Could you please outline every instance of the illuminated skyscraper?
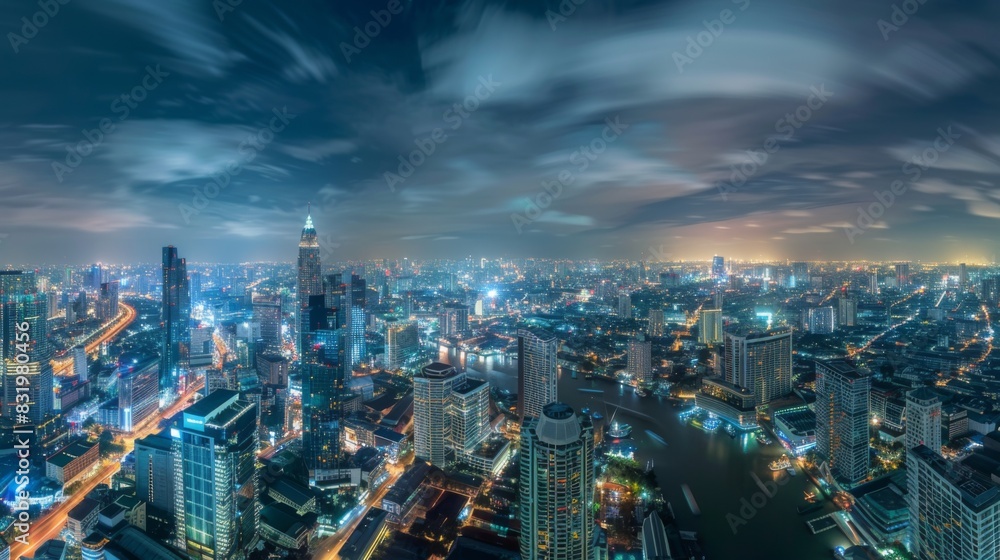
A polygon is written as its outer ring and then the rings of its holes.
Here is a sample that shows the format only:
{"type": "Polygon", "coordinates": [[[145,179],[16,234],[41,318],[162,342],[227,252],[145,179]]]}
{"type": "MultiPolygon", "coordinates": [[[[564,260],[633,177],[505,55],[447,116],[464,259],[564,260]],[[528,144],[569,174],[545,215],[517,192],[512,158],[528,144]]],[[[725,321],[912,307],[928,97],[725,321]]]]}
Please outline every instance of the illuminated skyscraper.
{"type": "Polygon", "coordinates": [[[517,413],[522,420],[540,415],[544,406],[557,400],[557,365],[558,339],[552,334],[541,329],[531,328],[520,328],[518,332],[518,390],[517,413]]]}
{"type": "Polygon", "coordinates": [[[810,282],[809,269],[808,263],[804,262],[791,262],[792,269],[793,287],[798,288],[804,288],[809,287],[810,282]]]}
{"type": "Polygon", "coordinates": [[[35,276],[32,272],[10,271],[0,271],[0,376],[4,387],[3,414],[14,419],[16,424],[38,424],[45,416],[53,411],[53,371],[51,363],[52,351],[48,339],[48,305],[46,295],[36,289],[35,276]],[[17,379],[23,376],[27,381],[27,391],[18,391],[17,379]],[[17,404],[28,405],[28,412],[24,415],[15,412],[17,404]],[[28,402],[18,398],[19,393],[28,395],[28,402]],[[28,327],[26,331],[20,328],[25,322],[28,327]]]}
{"type": "Polygon", "coordinates": [[[629,341],[627,361],[627,371],[631,378],[638,383],[643,383],[647,384],[653,382],[653,375],[651,355],[651,342],[641,337],[639,339],[629,341]]]}
{"type": "Polygon", "coordinates": [[[310,303],[310,296],[322,294],[320,250],[317,234],[309,213],[300,238],[297,266],[298,273],[297,284],[298,311],[297,338],[297,350],[300,360],[305,351],[303,340],[308,328],[307,309],[310,303]]]}
{"type": "Polygon", "coordinates": [[[419,352],[419,343],[417,323],[412,321],[400,321],[388,320],[386,327],[385,358],[386,367],[390,369],[400,369],[419,352]]]}
{"type": "Polygon", "coordinates": [[[869,376],[863,374],[844,359],[816,362],[816,416],[817,450],[827,461],[833,475],[839,480],[848,484],[856,484],[868,478],[869,464],[869,427],[871,380],[869,376]]]}
{"type": "Polygon", "coordinates": [[[350,287],[347,295],[349,306],[347,316],[347,329],[349,357],[349,365],[352,367],[363,362],[367,354],[367,349],[365,336],[366,326],[366,295],[367,285],[364,279],[352,274],[350,287]]]}
{"type": "Polygon", "coordinates": [[[664,336],[665,328],[665,317],[663,309],[650,309],[648,320],[648,333],[650,337],[660,337],[664,336]]]}
{"type": "Polygon", "coordinates": [[[807,327],[808,331],[814,334],[832,334],[836,328],[836,314],[833,307],[821,307],[819,308],[812,308],[808,310],[808,320],[807,327]]]}
{"type": "Polygon", "coordinates": [[[96,307],[96,318],[104,322],[109,321],[118,315],[119,296],[119,281],[115,280],[101,284],[96,307]]]}
{"type": "Polygon", "coordinates": [[[937,454],[941,454],[941,420],[942,404],[936,393],[931,389],[924,387],[908,392],[906,396],[905,415],[906,420],[905,435],[905,449],[910,450],[922,444],[937,454]]]}
{"type": "Polygon", "coordinates": [[[792,389],[792,334],[790,330],[778,330],[761,333],[737,334],[725,333],[724,363],[726,380],[730,383],[746,389],[754,393],[757,405],[762,405],[789,394],[792,389]]]}
{"type": "Polygon", "coordinates": [[[897,285],[901,288],[909,286],[911,282],[910,277],[909,262],[904,262],[902,263],[897,263],[895,266],[897,285]]]}
{"type": "Polygon", "coordinates": [[[464,334],[468,331],[468,323],[469,309],[467,305],[459,304],[451,304],[445,306],[440,315],[440,332],[441,336],[452,336],[464,334]]]}
{"type": "Polygon", "coordinates": [[[335,328],[335,311],[325,306],[325,295],[320,294],[310,297],[310,305],[306,308],[307,330],[304,337],[305,352],[302,358],[302,431],[303,453],[311,484],[318,484],[339,478],[341,457],[340,437],[345,376],[347,372],[345,358],[345,330],[335,328]]]}
{"type": "Polygon", "coordinates": [[[465,375],[459,372],[451,365],[440,363],[433,363],[423,368],[422,372],[414,377],[413,423],[414,427],[414,449],[416,457],[439,467],[445,467],[449,458],[449,444],[452,436],[451,407],[453,406],[452,397],[454,389],[465,382],[465,375]]]}
{"type": "Polygon", "coordinates": [[[708,309],[700,311],[699,318],[699,333],[698,340],[699,344],[714,345],[723,341],[723,320],[721,309],[708,309]]]}
{"type": "Polygon", "coordinates": [[[720,256],[713,256],[711,276],[717,283],[724,283],[726,280],[726,270],[724,257],[720,256]]]}
{"type": "Polygon", "coordinates": [[[523,560],[591,560],[591,533],[595,528],[593,508],[594,492],[594,448],[593,427],[588,416],[577,416],[569,405],[557,402],[547,404],[538,417],[529,417],[521,426],[519,487],[521,509],[520,553],[523,560]]]}
{"type": "Polygon", "coordinates": [[[620,292],[618,299],[618,315],[620,318],[629,319],[633,317],[632,303],[631,296],[625,292],[620,292]]]}
{"type": "Polygon", "coordinates": [[[966,289],[969,283],[968,271],[966,263],[960,263],[959,274],[959,285],[961,289],[966,289]]]}
{"type": "Polygon", "coordinates": [[[178,257],[177,249],[173,246],[163,247],[162,272],[162,333],[160,379],[160,388],[170,391],[176,388],[177,379],[186,369],[190,343],[190,296],[185,259],[178,257]]]}
{"type": "Polygon", "coordinates": [[[849,297],[842,297],[838,299],[838,325],[841,327],[853,327],[857,325],[857,317],[858,313],[857,300],[849,297]]]}
{"type": "Polygon", "coordinates": [[[280,298],[267,299],[263,298],[253,300],[253,308],[254,320],[260,324],[260,336],[263,343],[263,348],[258,349],[258,353],[273,353],[280,354],[282,341],[281,330],[282,319],[280,298]]]}
{"type": "Polygon", "coordinates": [[[240,399],[236,391],[218,390],[184,410],[170,430],[173,445],[176,530],[176,545],[187,553],[190,558],[201,560],[227,560],[238,557],[259,538],[255,535],[259,525],[256,461],[257,441],[256,408],[254,404],[240,399]]]}

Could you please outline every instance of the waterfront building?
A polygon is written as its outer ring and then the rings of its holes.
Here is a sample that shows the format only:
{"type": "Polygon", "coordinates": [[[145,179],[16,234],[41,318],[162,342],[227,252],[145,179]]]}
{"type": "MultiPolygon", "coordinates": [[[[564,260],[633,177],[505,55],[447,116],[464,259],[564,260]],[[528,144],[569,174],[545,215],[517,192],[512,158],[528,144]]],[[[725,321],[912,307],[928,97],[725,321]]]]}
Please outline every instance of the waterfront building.
{"type": "Polygon", "coordinates": [[[520,419],[540,416],[543,406],[557,400],[557,366],[558,340],[552,333],[536,328],[520,328],[517,333],[518,347],[518,390],[517,413],[520,419]]]}
{"type": "Polygon", "coordinates": [[[737,334],[725,332],[724,363],[725,381],[744,388],[753,393],[758,406],[765,405],[774,400],[789,394],[792,389],[792,334],[790,330],[779,329],[760,333],[737,334]]]}
{"type": "Polygon", "coordinates": [[[839,480],[847,484],[856,484],[868,478],[870,457],[869,442],[870,395],[871,379],[845,360],[832,360],[816,362],[816,388],[817,450],[827,461],[833,475],[839,480]]]}

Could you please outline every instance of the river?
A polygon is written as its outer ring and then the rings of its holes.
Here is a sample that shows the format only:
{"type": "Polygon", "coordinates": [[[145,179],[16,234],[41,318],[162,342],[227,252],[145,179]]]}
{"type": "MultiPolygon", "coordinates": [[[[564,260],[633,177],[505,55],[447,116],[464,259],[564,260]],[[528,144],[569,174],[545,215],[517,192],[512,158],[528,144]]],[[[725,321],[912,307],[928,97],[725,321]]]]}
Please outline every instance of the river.
{"type": "MultiPolygon", "coordinates": [[[[820,514],[799,516],[795,508],[804,503],[804,493],[816,489],[804,474],[785,479],[785,484],[754,513],[744,508],[746,523],[739,523],[742,498],[750,501],[760,490],[752,474],[764,481],[778,480],[778,475],[767,468],[768,463],[782,455],[784,449],[777,445],[762,447],[751,437],[732,438],[723,432],[710,434],[681,422],[677,411],[666,400],[653,396],[639,399],[631,389],[606,380],[573,379],[567,374],[561,374],[558,389],[560,400],[572,406],[578,413],[583,407],[602,412],[607,420],[620,405],[617,418],[634,426],[632,436],[638,446],[636,459],[642,464],[653,460],[658,480],[667,500],[671,502],[681,529],[698,531],[709,560],[831,559],[834,546],[850,546],[850,541],[836,528],[813,536],[804,521],[820,514]],[[682,492],[681,484],[689,485],[701,511],[700,517],[693,515],[682,492]],[[665,445],[648,436],[647,429],[663,439],[665,445]],[[605,391],[601,394],[581,392],[581,388],[605,391]]],[[[441,361],[465,366],[472,377],[485,378],[500,388],[517,391],[516,361],[494,358],[464,361],[465,356],[453,351],[440,354],[441,361]]]]}

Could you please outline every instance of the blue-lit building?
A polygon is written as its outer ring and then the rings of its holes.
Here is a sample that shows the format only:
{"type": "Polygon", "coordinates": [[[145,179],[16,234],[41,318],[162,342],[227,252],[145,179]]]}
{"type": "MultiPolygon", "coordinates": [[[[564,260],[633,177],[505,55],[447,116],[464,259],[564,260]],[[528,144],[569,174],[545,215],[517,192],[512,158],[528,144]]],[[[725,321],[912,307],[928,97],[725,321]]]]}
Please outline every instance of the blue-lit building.
{"type": "Polygon", "coordinates": [[[158,410],[159,400],[159,362],[156,358],[132,359],[126,357],[119,365],[117,372],[118,376],[118,427],[121,431],[129,433],[158,410]]]}
{"type": "Polygon", "coordinates": [[[356,275],[352,275],[350,288],[348,293],[349,307],[346,319],[348,335],[349,365],[353,366],[362,363],[367,354],[365,335],[366,319],[366,295],[367,286],[365,280],[356,275]]]}
{"type": "Polygon", "coordinates": [[[167,390],[176,389],[178,378],[185,372],[190,343],[190,317],[191,311],[190,292],[185,259],[179,257],[177,250],[173,245],[162,249],[162,325],[163,329],[161,346],[160,387],[167,390]]]}
{"type": "Polygon", "coordinates": [[[13,408],[19,404],[28,404],[27,420],[33,424],[39,424],[45,416],[53,412],[53,369],[51,363],[52,351],[48,339],[48,300],[46,294],[38,291],[34,273],[17,271],[0,271],[0,376],[4,389],[2,413],[14,417],[13,408]],[[17,376],[28,378],[27,391],[18,392],[17,376]],[[16,400],[19,393],[28,394],[28,402],[16,400]],[[18,327],[24,323],[28,323],[28,331],[21,331],[18,327]],[[18,357],[27,357],[26,362],[18,357]]]}
{"type": "Polygon", "coordinates": [[[325,297],[321,294],[310,297],[310,304],[306,309],[308,330],[303,338],[305,346],[302,358],[302,431],[303,455],[312,484],[322,485],[340,479],[342,402],[344,394],[345,364],[345,334],[343,329],[334,328],[336,319],[334,310],[325,306],[325,297]]]}

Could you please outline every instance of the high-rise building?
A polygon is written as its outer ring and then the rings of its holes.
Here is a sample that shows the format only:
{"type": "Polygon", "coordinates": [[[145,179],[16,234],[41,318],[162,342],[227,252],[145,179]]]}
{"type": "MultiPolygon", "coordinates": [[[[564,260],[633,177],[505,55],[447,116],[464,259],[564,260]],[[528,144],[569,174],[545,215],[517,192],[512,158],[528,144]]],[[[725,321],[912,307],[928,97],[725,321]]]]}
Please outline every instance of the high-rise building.
{"type": "Polygon", "coordinates": [[[451,437],[450,444],[459,460],[472,454],[475,450],[490,434],[490,385],[485,381],[466,377],[463,382],[453,387],[451,414],[451,437]]]}
{"type": "Polygon", "coordinates": [[[810,284],[809,267],[807,262],[791,262],[792,272],[792,288],[807,288],[810,284]]]}
{"type": "Polygon", "coordinates": [[[187,367],[190,342],[190,294],[186,268],[186,260],[178,257],[177,249],[173,246],[167,246],[162,249],[162,309],[161,313],[162,331],[160,378],[160,389],[171,391],[176,388],[178,377],[182,375],[187,367]]]}
{"type": "Polygon", "coordinates": [[[625,292],[621,292],[618,297],[618,317],[625,319],[631,319],[633,316],[632,302],[630,294],[625,292]]]}
{"type": "Polygon", "coordinates": [[[334,327],[336,319],[335,311],[325,306],[324,294],[310,296],[310,305],[305,309],[307,330],[304,337],[305,352],[302,358],[302,427],[303,455],[312,485],[339,478],[342,455],[340,446],[345,378],[348,373],[345,348],[345,331],[334,327]]]}
{"type": "Polygon", "coordinates": [[[827,461],[833,475],[844,484],[857,484],[867,478],[869,469],[869,430],[871,379],[845,360],[831,360],[816,362],[816,416],[817,450],[827,461]]]}
{"type": "Polygon", "coordinates": [[[650,309],[648,319],[649,323],[648,330],[649,337],[660,337],[664,336],[665,330],[665,314],[663,309],[650,309]]]}
{"type": "Polygon", "coordinates": [[[699,328],[698,343],[708,345],[714,345],[722,342],[724,337],[723,328],[722,311],[719,309],[703,309],[699,315],[699,328]]]}
{"type": "Polygon", "coordinates": [[[387,321],[385,349],[385,360],[387,369],[400,369],[410,360],[419,354],[419,341],[417,323],[413,321],[387,321]]]}
{"type": "Polygon", "coordinates": [[[94,290],[99,289],[101,283],[103,283],[103,277],[101,264],[98,263],[91,266],[85,279],[85,287],[94,290]]]}
{"type": "Polygon", "coordinates": [[[895,265],[896,279],[897,285],[901,288],[909,286],[911,282],[910,275],[910,267],[908,262],[902,262],[895,265]]]}
{"type": "Polygon", "coordinates": [[[255,404],[240,399],[236,391],[218,390],[184,410],[170,430],[173,442],[176,531],[176,545],[196,560],[226,560],[239,556],[257,541],[256,533],[259,526],[257,474],[256,470],[257,432],[255,404]]]}
{"type": "Polygon", "coordinates": [[[726,270],[724,257],[720,256],[714,256],[712,263],[711,278],[718,283],[723,283],[726,279],[726,270]]]}
{"type": "Polygon", "coordinates": [[[81,383],[88,381],[88,357],[85,347],[81,345],[76,345],[71,350],[71,355],[73,362],[73,371],[81,383]]]}
{"type": "Polygon", "coordinates": [[[343,280],[343,275],[340,273],[329,274],[324,277],[324,289],[326,305],[329,308],[335,310],[336,321],[335,328],[345,328],[347,321],[346,315],[347,313],[347,287],[343,280]]]}
{"type": "Polygon", "coordinates": [[[101,284],[96,307],[96,318],[103,322],[109,321],[115,318],[118,314],[119,298],[119,281],[115,280],[101,284]]]}
{"type": "Polygon", "coordinates": [[[908,392],[906,396],[905,413],[905,447],[908,451],[922,444],[934,452],[940,454],[942,441],[942,404],[937,394],[931,389],[924,387],[908,392]]]}
{"type": "Polygon", "coordinates": [[[172,443],[168,432],[164,431],[157,434],[152,434],[143,438],[136,440],[134,449],[136,460],[136,497],[169,514],[175,514],[175,497],[174,480],[175,464],[172,443]]]}
{"type": "Polygon", "coordinates": [[[17,424],[36,424],[53,411],[53,371],[51,363],[52,351],[48,338],[48,309],[47,296],[36,289],[35,275],[31,272],[13,271],[0,271],[0,377],[4,390],[2,411],[4,415],[13,418],[17,424]],[[27,415],[15,412],[17,405],[28,405],[27,415]],[[26,385],[17,381],[21,378],[27,381],[26,385]],[[27,386],[27,391],[17,390],[27,386]],[[27,402],[21,395],[28,395],[27,402]],[[27,330],[21,329],[27,323],[27,330]]]}
{"type": "Polygon", "coordinates": [[[910,521],[909,525],[910,547],[913,556],[920,560],[983,560],[1000,558],[1000,525],[996,524],[1000,516],[1000,487],[989,477],[981,474],[962,464],[951,462],[925,446],[919,446],[906,453],[907,495],[910,521]]]}
{"type": "Polygon", "coordinates": [[[969,283],[969,279],[967,267],[967,263],[960,263],[959,268],[959,284],[960,288],[965,289],[967,288],[969,283]]]}
{"type": "Polygon", "coordinates": [[[545,405],[557,401],[557,366],[558,340],[552,333],[536,328],[519,328],[518,333],[518,390],[517,413],[522,420],[531,417],[537,418],[545,405]]]}
{"type": "Polygon", "coordinates": [[[593,427],[588,416],[577,416],[570,406],[555,402],[546,405],[537,417],[530,417],[522,423],[520,441],[520,466],[519,483],[520,503],[530,505],[520,508],[520,557],[525,560],[591,560],[592,533],[595,527],[593,510],[594,490],[594,446],[593,427]]]}
{"type": "Polygon", "coordinates": [[[832,334],[836,329],[836,314],[833,307],[821,307],[819,308],[812,308],[808,310],[808,316],[807,327],[808,331],[814,334],[832,334]]]}
{"type": "Polygon", "coordinates": [[[853,327],[857,325],[858,308],[858,304],[856,299],[848,297],[842,297],[838,299],[838,325],[841,327],[853,327]]]}
{"type": "Polygon", "coordinates": [[[444,307],[440,315],[440,334],[443,336],[453,336],[465,334],[469,329],[468,317],[469,315],[469,306],[461,304],[449,304],[444,307]]]}
{"type": "Polygon", "coordinates": [[[281,330],[282,318],[280,298],[261,298],[253,300],[253,308],[254,320],[260,324],[260,336],[263,347],[257,350],[262,353],[280,353],[282,348],[282,335],[281,330]]]}
{"type": "Polygon", "coordinates": [[[761,333],[757,332],[744,334],[725,333],[724,362],[725,377],[728,382],[748,390],[754,394],[758,406],[789,394],[792,389],[792,334],[790,330],[777,329],[761,333]]]}
{"type": "Polygon", "coordinates": [[[347,295],[349,306],[346,319],[347,323],[348,351],[349,365],[352,367],[363,362],[367,355],[367,349],[365,336],[366,326],[366,311],[367,285],[365,280],[356,275],[352,274],[350,287],[347,295]]]}
{"type": "Polygon", "coordinates": [[[639,339],[629,341],[627,360],[627,371],[630,377],[638,383],[647,384],[653,382],[653,375],[651,353],[651,341],[645,339],[640,335],[639,339]]]}
{"type": "Polygon", "coordinates": [[[127,358],[118,364],[118,402],[119,414],[118,427],[122,432],[131,433],[139,425],[157,411],[159,407],[159,380],[158,361],[155,357],[148,359],[133,359],[127,358]]]}
{"type": "Polygon", "coordinates": [[[298,319],[297,327],[296,350],[300,358],[306,351],[303,340],[308,330],[308,308],[310,304],[310,297],[322,294],[323,287],[321,277],[320,248],[316,231],[309,212],[300,237],[297,267],[298,275],[297,279],[298,319]]]}
{"type": "Polygon", "coordinates": [[[455,387],[464,383],[465,375],[460,373],[451,365],[440,363],[433,363],[423,368],[422,372],[414,376],[413,425],[414,448],[416,457],[439,467],[445,466],[448,461],[449,442],[452,436],[451,409],[453,405],[452,396],[455,387]]]}
{"type": "Polygon", "coordinates": [[[995,277],[983,278],[980,281],[980,292],[979,296],[981,300],[990,307],[996,307],[1000,302],[1000,278],[993,276],[995,277]]]}

